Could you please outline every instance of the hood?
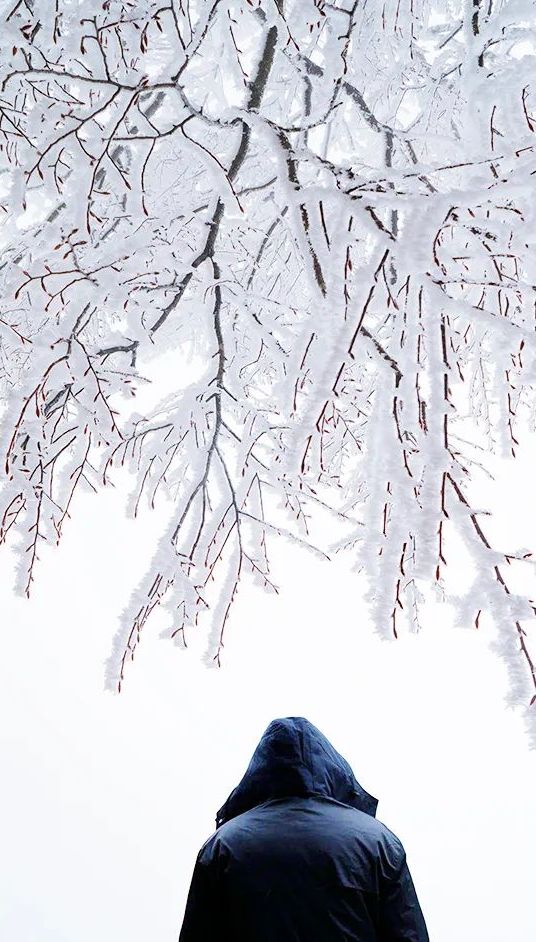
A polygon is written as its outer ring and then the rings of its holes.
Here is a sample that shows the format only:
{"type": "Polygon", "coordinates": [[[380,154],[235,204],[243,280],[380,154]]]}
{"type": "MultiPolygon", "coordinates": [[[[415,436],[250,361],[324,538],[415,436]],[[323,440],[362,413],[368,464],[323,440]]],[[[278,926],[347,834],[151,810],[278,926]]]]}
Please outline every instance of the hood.
{"type": "Polygon", "coordinates": [[[378,802],[359,785],[350,766],[320,731],[303,717],[289,717],[272,721],[263,735],[253,755],[246,772],[238,786],[234,789],[216,816],[217,827],[248,810],[271,799],[286,797],[300,797],[316,796],[330,798],[374,816],[376,812],[378,802]]]}

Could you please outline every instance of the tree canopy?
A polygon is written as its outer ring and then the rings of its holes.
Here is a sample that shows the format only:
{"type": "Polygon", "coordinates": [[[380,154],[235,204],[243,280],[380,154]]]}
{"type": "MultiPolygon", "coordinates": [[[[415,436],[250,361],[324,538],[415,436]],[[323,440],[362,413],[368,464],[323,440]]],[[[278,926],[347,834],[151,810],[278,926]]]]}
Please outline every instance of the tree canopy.
{"type": "Polygon", "coordinates": [[[500,544],[477,496],[493,454],[516,455],[519,427],[532,425],[534,279],[532,9],[515,0],[267,0],[106,0],[102,2],[20,0],[2,4],[0,117],[2,237],[0,335],[0,368],[6,392],[2,443],[1,540],[16,540],[19,590],[30,593],[43,543],[56,544],[77,508],[78,491],[108,486],[120,464],[134,472],[132,511],[168,498],[172,512],[143,584],[135,588],[116,635],[107,676],[118,689],[152,611],[160,604],[170,612],[170,636],[181,645],[198,622],[207,627],[209,663],[219,662],[236,593],[245,576],[274,593],[270,546],[286,538],[328,557],[342,551],[358,571],[375,625],[385,637],[420,627],[424,593],[449,591],[454,546],[472,558],[472,583],[450,594],[460,624],[480,627],[490,615],[510,673],[510,699],[533,717],[535,673],[524,622],[532,617],[532,601],[513,587],[513,567],[531,563],[531,552],[500,544]],[[134,413],[138,392],[157,371],[173,371],[173,389],[152,409],[134,413]]]}

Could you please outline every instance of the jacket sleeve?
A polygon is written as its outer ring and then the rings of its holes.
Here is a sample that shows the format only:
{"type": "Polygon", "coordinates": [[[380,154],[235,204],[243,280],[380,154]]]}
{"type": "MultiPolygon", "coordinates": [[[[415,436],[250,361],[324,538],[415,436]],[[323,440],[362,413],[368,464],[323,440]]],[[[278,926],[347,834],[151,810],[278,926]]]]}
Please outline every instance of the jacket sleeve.
{"type": "Polygon", "coordinates": [[[220,904],[219,884],[216,861],[204,853],[204,847],[198,855],[195,865],[188,895],[184,917],[178,942],[220,942],[226,938],[223,921],[223,908],[220,904]]]}
{"type": "Polygon", "coordinates": [[[385,882],[381,896],[380,909],[380,935],[377,942],[429,942],[427,929],[404,853],[401,865],[391,880],[385,882]]]}

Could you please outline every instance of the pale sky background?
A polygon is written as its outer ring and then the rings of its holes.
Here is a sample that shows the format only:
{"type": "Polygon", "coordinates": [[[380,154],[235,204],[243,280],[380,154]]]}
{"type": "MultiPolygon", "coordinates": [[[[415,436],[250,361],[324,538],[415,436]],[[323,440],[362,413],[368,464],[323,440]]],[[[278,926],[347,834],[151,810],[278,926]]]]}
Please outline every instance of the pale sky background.
{"type": "MultiPolygon", "coordinates": [[[[529,750],[520,715],[505,708],[506,669],[488,649],[489,634],[452,627],[449,610],[437,604],[424,633],[384,643],[370,630],[357,579],[338,564],[331,566],[288,546],[274,547],[274,572],[282,589],[279,597],[243,589],[230,621],[223,669],[210,671],[199,661],[205,638],[184,653],[159,637],[160,621],[150,623],[120,697],[103,691],[103,669],[119,614],[148,563],[161,516],[135,523],[125,518],[115,490],[81,500],[59,551],[45,551],[34,594],[30,602],[13,596],[10,553],[0,553],[0,783],[0,939],[15,942],[176,942],[196,851],[213,829],[215,812],[240,777],[265,726],[275,716],[304,715],[317,724],[350,761],[361,784],[380,799],[378,815],[403,841],[433,942],[532,942],[534,935],[534,753],[529,750]]],[[[520,546],[533,541],[533,470],[527,457],[514,470],[506,462],[499,490],[506,542],[520,546]]]]}

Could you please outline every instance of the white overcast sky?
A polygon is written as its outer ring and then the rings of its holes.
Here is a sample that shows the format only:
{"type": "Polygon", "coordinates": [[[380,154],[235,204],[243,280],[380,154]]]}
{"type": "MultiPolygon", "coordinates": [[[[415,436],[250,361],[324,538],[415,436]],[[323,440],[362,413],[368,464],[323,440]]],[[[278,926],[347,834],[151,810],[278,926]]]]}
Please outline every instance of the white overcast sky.
{"type": "MultiPolygon", "coordinates": [[[[350,761],[361,783],[381,800],[377,815],[403,840],[433,942],[532,942],[534,935],[534,762],[519,715],[505,708],[506,670],[488,649],[488,634],[453,627],[448,608],[436,604],[425,632],[386,644],[372,634],[356,578],[339,566],[330,566],[288,546],[274,549],[275,572],[282,590],[278,598],[244,589],[230,623],[223,669],[210,671],[200,663],[201,642],[183,653],[159,637],[160,625],[150,625],[120,697],[103,692],[103,669],[118,615],[148,561],[161,520],[146,517],[141,526],[125,518],[115,490],[81,500],[59,551],[45,551],[34,595],[30,602],[13,596],[10,554],[0,556],[0,710],[0,783],[0,938],[16,942],[169,942],[176,940],[197,848],[213,829],[215,811],[238,780],[266,724],[275,716],[304,715],[317,724],[350,761]]],[[[525,458],[514,471],[506,463],[499,490],[505,539],[517,546],[533,541],[533,469],[525,458]]]]}

